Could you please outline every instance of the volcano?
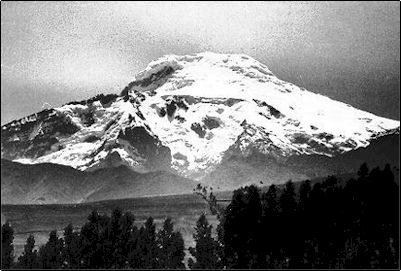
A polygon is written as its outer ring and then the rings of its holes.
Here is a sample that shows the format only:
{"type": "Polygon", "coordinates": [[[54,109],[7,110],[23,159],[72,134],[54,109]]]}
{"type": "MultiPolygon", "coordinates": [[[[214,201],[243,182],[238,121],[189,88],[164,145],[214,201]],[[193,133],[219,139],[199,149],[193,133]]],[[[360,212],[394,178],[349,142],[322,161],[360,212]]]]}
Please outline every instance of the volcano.
{"type": "Polygon", "coordinates": [[[71,102],[60,107],[45,110],[1,126],[1,158],[27,164],[50,163],[61,164],[82,171],[91,171],[124,165],[139,173],[166,171],[222,189],[228,189],[251,183],[269,183],[310,178],[321,175],[355,171],[361,162],[381,163],[385,162],[398,163],[398,147],[400,122],[377,116],[279,79],[263,64],[245,54],[219,54],[206,52],[193,55],[168,55],[152,62],[142,71],[118,94],[99,95],[88,100],[71,102]]]}

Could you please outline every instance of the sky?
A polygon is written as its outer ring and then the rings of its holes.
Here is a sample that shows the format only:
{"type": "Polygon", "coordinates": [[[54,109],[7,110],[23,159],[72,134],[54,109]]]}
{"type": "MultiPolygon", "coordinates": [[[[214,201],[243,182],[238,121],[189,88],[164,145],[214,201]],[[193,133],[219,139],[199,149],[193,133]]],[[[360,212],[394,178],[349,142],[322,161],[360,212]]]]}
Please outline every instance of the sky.
{"type": "Polygon", "coordinates": [[[119,93],[149,62],[167,54],[193,54],[205,51],[221,53],[245,53],[267,65],[278,78],[384,117],[400,120],[400,2],[392,2],[167,2],[1,2],[1,124],[32,114],[50,106],[55,107],[74,100],[87,99],[99,93],[119,93]]]}

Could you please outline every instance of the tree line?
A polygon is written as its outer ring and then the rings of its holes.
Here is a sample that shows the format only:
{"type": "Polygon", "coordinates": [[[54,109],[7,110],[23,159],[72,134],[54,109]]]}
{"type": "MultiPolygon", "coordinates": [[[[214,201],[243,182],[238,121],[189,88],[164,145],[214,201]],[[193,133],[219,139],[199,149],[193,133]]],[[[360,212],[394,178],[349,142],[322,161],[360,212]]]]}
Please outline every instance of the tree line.
{"type": "Polygon", "coordinates": [[[397,268],[399,264],[399,190],[390,165],[386,165],[383,170],[377,167],[370,171],[365,163],[358,172],[358,177],[349,179],[346,183],[340,182],[335,176],[329,176],[326,180],[311,185],[310,181],[301,182],[296,190],[294,183],[289,181],[282,188],[272,185],[262,194],[257,187],[251,186],[235,191],[231,203],[224,211],[219,227],[219,239],[223,250],[222,265],[228,268],[358,268],[397,268]]]}
{"type": "MultiPolygon", "coordinates": [[[[213,192],[208,195],[205,187],[198,187],[204,197],[209,203],[212,213],[217,215],[219,222],[215,234],[204,213],[198,219],[194,232],[195,247],[189,248],[190,257],[187,266],[192,269],[305,268],[399,268],[399,188],[390,165],[386,165],[383,170],[377,167],[369,170],[365,163],[359,169],[357,177],[344,182],[334,176],[330,176],[321,182],[312,183],[308,180],[298,183],[288,182],[283,185],[271,185],[263,191],[254,185],[243,187],[234,191],[231,201],[227,207],[219,206],[213,192]]],[[[72,225],[67,226],[64,231],[64,238],[59,238],[55,231],[50,233],[49,241],[37,251],[34,250],[34,240],[32,236],[28,238],[24,251],[15,264],[12,257],[12,228],[6,223],[2,228],[2,267],[35,268],[149,268],[177,269],[184,268],[184,242],[180,233],[174,231],[171,219],[165,221],[162,229],[156,233],[155,226],[151,217],[139,230],[134,224],[134,216],[128,212],[124,214],[118,209],[113,211],[111,217],[93,212],[88,216],[88,221],[79,232],[73,230],[72,225]]]]}
{"type": "Polygon", "coordinates": [[[183,261],[185,256],[184,249],[184,241],[181,234],[173,229],[173,223],[169,217],[165,220],[161,229],[157,231],[153,220],[150,216],[141,228],[134,225],[135,217],[129,212],[124,213],[118,208],[112,211],[111,217],[104,214],[102,215],[93,210],[88,217],[88,222],[83,225],[80,231],[74,230],[71,224],[64,228],[64,238],[59,238],[56,231],[50,232],[48,242],[35,251],[35,241],[32,235],[28,237],[21,256],[14,263],[12,250],[13,231],[8,222],[2,226],[2,269],[12,268],[23,269],[124,269],[128,268],[135,269],[139,268],[154,269],[181,269],[185,268],[183,261]]]}

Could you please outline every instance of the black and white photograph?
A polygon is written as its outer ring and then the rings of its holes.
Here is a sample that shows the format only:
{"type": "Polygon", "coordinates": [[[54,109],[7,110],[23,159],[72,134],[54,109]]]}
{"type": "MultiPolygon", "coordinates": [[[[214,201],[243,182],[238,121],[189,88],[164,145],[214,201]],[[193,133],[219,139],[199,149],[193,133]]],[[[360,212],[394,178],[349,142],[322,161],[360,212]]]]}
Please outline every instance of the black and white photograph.
{"type": "Polygon", "coordinates": [[[1,269],[371,269],[400,270],[399,188],[400,177],[400,1],[62,1],[1,1],[1,269]]]}

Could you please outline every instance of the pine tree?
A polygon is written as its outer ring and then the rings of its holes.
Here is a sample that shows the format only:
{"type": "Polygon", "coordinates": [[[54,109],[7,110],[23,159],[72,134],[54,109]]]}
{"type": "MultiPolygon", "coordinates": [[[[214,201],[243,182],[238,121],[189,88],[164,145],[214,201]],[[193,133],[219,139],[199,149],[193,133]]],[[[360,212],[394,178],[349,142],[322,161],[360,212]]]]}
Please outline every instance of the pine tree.
{"type": "Polygon", "coordinates": [[[280,268],[277,265],[277,261],[279,253],[278,249],[281,237],[278,233],[280,229],[278,223],[279,208],[278,195],[278,191],[277,186],[273,184],[269,186],[268,191],[263,194],[262,199],[262,206],[263,210],[262,219],[262,226],[261,239],[263,244],[261,247],[265,256],[265,260],[266,262],[264,267],[269,268],[280,268]]]}
{"type": "Polygon", "coordinates": [[[13,266],[14,258],[14,248],[13,244],[14,236],[13,237],[14,232],[10,225],[11,224],[7,221],[6,223],[2,225],[2,233],[1,237],[2,241],[2,258],[1,263],[2,269],[9,269],[13,266]]]}
{"type": "Polygon", "coordinates": [[[236,190],[234,192],[231,203],[227,208],[225,214],[223,227],[224,237],[223,239],[225,264],[229,268],[258,268],[263,262],[261,259],[262,256],[259,248],[261,245],[261,220],[262,208],[258,188],[254,185],[236,190]]]}
{"type": "Polygon", "coordinates": [[[196,260],[196,262],[190,258],[188,264],[190,269],[218,269],[222,268],[222,264],[221,260],[219,256],[219,250],[220,248],[218,243],[212,236],[212,226],[208,222],[204,213],[199,218],[196,225],[195,230],[196,231],[193,236],[196,243],[195,248],[191,247],[190,246],[189,251],[196,260]]]}
{"type": "Polygon", "coordinates": [[[280,198],[280,205],[283,215],[291,215],[295,213],[296,209],[296,200],[295,196],[296,196],[293,182],[290,180],[286,182],[285,186],[280,198]]]}
{"type": "Polygon", "coordinates": [[[120,252],[120,256],[118,259],[119,264],[120,268],[127,268],[129,265],[129,254],[131,250],[131,240],[136,237],[138,231],[136,226],[134,225],[135,219],[134,215],[129,212],[126,212],[122,217],[120,222],[121,224],[121,229],[122,231],[120,237],[120,247],[121,245],[120,252]]]}
{"type": "Polygon", "coordinates": [[[24,250],[22,254],[18,259],[18,268],[23,269],[39,269],[40,267],[38,256],[38,254],[36,250],[34,250],[35,244],[35,240],[33,235],[30,235],[27,239],[26,243],[24,247],[24,250]]]}
{"type": "Polygon", "coordinates": [[[88,217],[88,221],[81,229],[80,235],[81,237],[81,264],[82,268],[90,269],[99,268],[105,268],[109,261],[109,255],[107,250],[110,246],[107,244],[108,240],[106,235],[107,229],[110,223],[110,218],[106,215],[101,215],[96,211],[92,211],[88,217]]]}
{"type": "Polygon", "coordinates": [[[153,269],[157,269],[157,264],[158,258],[157,260],[158,249],[156,241],[156,231],[152,216],[151,218],[150,216],[146,221],[144,226],[140,228],[137,239],[136,244],[133,251],[130,253],[129,260],[131,268],[153,269]]]}
{"type": "Polygon", "coordinates": [[[276,185],[272,184],[271,186],[270,184],[268,191],[262,195],[262,201],[263,215],[269,216],[273,215],[277,215],[278,211],[278,202],[277,193],[278,193],[276,185]]]}
{"type": "Polygon", "coordinates": [[[122,216],[122,209],[117,208],[112,211],[110,225],[107,232],[107,249],[108,253],[105,258],[110,262],[106,264],[106,268],[117,268],[119,269],[124,267],[125,262],[125,258],[123,254],[124,241],[122,237],[123,233],[122,216]]]}
{"type": "Polygon", "coordinates": [[[58,238],[56,230],[50,232],[48,241],[44,246],[40,247],[39,252],[39,257],[42,269],[59,269],[62,267],[63,263],[63,258],[62,251],[64,250],[63,245],[63,240],[59,238],[58,238]]]}
{"type": "Polygon", "coordinates": [[[144,256],[145,260],[145,264],[144,268],[151,268],[153,269],[157,267],[157,254],[156,233],[156,227],[154,223],[154,221],[152,217],[150,217],[146,220],[145,225],[144,237],[143,239],[145,242],[145,251],[144,256]]]}
{"type": "Polygon", "coordinates": [[[369,171],[368,167],[366,163],[363,163],[360,167],[360,169],[358,171],[358,176],[361,177],[366,177],[368,175],[369,171]]]}
{"type": "Polygon", "coordinates": [[[141,228],[134,232],[128,242],[129,246],[128,260],[129,266],[129,267],[133,269],[137,269],[144,268],[144,261],[142,256],[143,252],[142,251],[145,246],[144,243],[144,227],[142,226],[141,228]]]}
{"type": "Polygon", "coordinates": [[[286,267],[294,267],[293,265],[296,259],[296,254],[298,246],[296,238],[298,238],[293,230],[291,225],[294,225],[296,221],[296,209],[297,205],[295,196],[296,196],[293,182],[291,180],[286,183],[284,189],[280,197],[280,207],[281,211],[280,216],[280,220],[282,236],[282,245],[283,255],[282,264],[286,267]]]}
{"type": "Polygon", "coordinates": [[[182,269],[186,267],[183,263],[185,254],[184,251],[184,243],[181,233],[173,231],[173,224],[170,218],[167,218],[163,224],[163,228],[159,231],[157,235],[158,253],[158,268],[171,269],[182,269]]]}
{"type": "Polygon", "coordinates": [[[311,264],[313,260],[313,257],[311,252],[313,249],[311,240],[313,232],[311,230],[311,224],[313,213],[312,215],[310,209],[311,205],[310,201],[311,185],[309,180],[307,180],[302,182],[300,187],[299,194],[299,200],[298,209],[299,213],[298,226],[299,231],[298,235],[301,235],[300,246],[298,256],[299,260],[298,264],[298,268],[312,268],[311,264]]]}
{"type": "Polygon", "coordinates": [[[80,237],[78,233],[74,232],[72,224],[69,224],[64,230],[64,241],[65,245],[63,251],[63,261],[65,264],[64,268],[71,269],[76,269],[80,267],[81,255],[81,250],[80,237]]]}
{"type": "Polygon", "coordinates": [[[302,182],[300,187],[299,194],[299,208],[302,213],[303,213],[308,209],[310,192],[311,192],[311,185],[309,180],[307,180],[302,182]]]}

